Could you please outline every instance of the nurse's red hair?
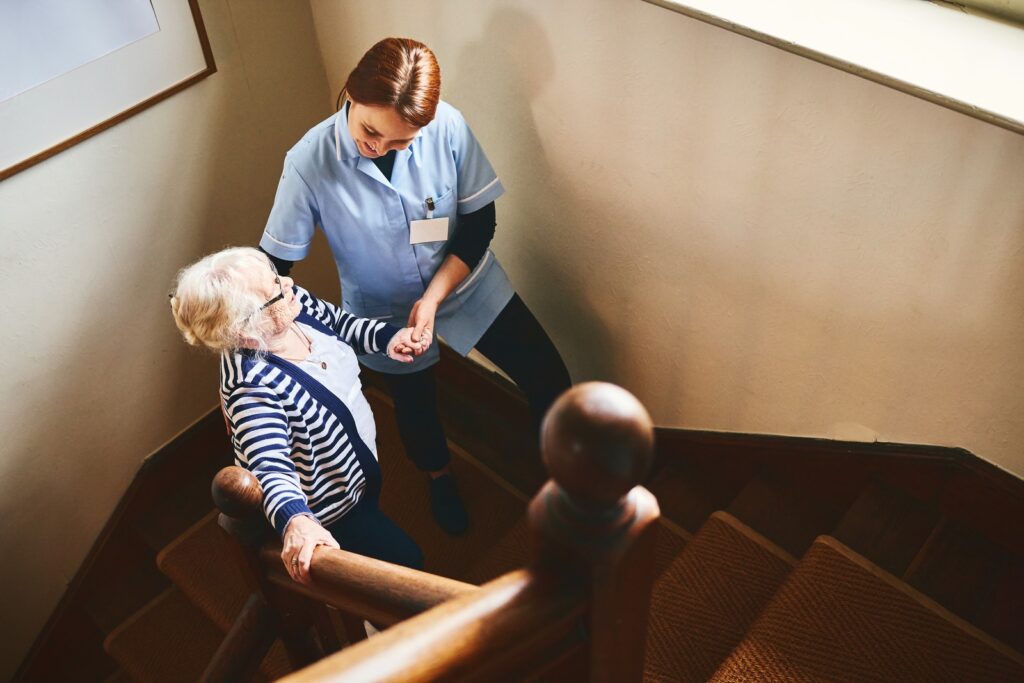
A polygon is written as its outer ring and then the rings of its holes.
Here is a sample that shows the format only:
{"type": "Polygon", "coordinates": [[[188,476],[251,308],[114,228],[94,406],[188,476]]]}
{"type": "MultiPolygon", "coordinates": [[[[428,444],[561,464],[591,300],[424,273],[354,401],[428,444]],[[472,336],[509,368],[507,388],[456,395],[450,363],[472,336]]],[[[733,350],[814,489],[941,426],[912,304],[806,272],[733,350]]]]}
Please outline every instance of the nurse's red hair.
{"type": "Polygon", "coordinates": [[[387,38],[378,42],[365,53],[346,81],[344,92],[357,103],[372,106],[390,106],[410,125],[420,127],[427,125],[434,117],[440,94],[440,69],[432,51],[422,43],[408,38],[387,38]]]}

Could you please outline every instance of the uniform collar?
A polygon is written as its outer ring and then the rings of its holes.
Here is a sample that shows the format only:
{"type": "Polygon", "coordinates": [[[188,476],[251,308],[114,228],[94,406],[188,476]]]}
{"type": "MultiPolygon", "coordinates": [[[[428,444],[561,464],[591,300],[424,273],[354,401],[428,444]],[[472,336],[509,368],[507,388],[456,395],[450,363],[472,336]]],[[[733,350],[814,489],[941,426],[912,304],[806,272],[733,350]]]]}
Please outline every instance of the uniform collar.
{"type": "Polygon", "coordinates": [[[356,144],[349,131],[347,123],[347,113],[349,104],[347,100],[343,107],[339,110],[335,116],[334,127],[334,134],[335,154],[337,161],[346,161],[351,159],[360,157],[356,144]]]}

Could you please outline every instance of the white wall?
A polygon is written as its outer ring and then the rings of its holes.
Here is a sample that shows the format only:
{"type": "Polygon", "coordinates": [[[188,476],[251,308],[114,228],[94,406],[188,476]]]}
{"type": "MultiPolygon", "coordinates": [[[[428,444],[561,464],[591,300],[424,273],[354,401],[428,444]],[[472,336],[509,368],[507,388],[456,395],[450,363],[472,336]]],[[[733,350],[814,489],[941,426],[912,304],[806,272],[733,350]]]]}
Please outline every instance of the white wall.
{"type": "MultiPolygon", "coordinates": [[[[182,343],[170,315],[166,296],[176,269],[225,244],[256,244],[269,209],[285,152],[312,122],[329,115],[328,92],[308,5],[280,1],[205,0],[200,3],[219,71],[196,85],[97,136],[0,183],[0,225],[5,247],[0,263],[0,299],[4,310],[5,350],[0,359],[2,449],[0,453],[0,609],[4,619],[0,679],[8,681],[146,456],[215,406],[216,368],[209,358],[182,343]]],[[[336,277],[323,267],[327,283],[336,290],[336,277]]]]}
{"type": "Polygon", "coordinates": [[[427,3],[312,0],[315,25],[330,85],[336,91],[364,49],[385,35],[409,35],[431,44],[442,63],[444,97],[463,110],[509,190],[499,202],[498,255],[567,358],[575,379],[608,379],[628,387],[646,403],[659,426],[962,446],[1022,476],[1024,471],[1024,237],[1024,137],[637,0],[467,0],[427,3]]]}
{"type": "MultiPolygon", "coordinates": [[[[177,268],[226,243],[255,243],[269,209],[284,151],[314,122],[327,115],[345,75],[367,46],[385,35],[411,35],[432,44],[443,64],[445,97],[465,112],[510,191],[499,203],[498,255],[567,358],[576,379],[612,379],[638,394],[663,426],[956,445],[1024,475],[1024,306],[1024,138],[637,0],[451,0],[429,3],[312,0],[312,10],[286,0],[201,0],[219,73],[134,118],[0,184],[0,226],[7,247],[0,268],[7,346],[1,358],[0,545],[0,612],[6,619],[0,679],[10,676],[145,456],[214,406],[214,364],[179,341],[167,310],[166,291],[177,268]]],[[[337,282],[322,242],[315,257],[296,272],[303,282],[330,293],[337,282]]]]}

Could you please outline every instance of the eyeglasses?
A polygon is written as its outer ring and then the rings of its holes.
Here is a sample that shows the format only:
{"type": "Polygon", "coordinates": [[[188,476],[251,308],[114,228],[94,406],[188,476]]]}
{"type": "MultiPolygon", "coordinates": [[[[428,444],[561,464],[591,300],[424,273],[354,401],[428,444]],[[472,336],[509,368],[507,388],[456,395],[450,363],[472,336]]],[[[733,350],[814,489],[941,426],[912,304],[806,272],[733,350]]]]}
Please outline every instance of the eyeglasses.
{"type": "Polygon", "coordinates": [[[271,262],[270,267],[275,276],[275,283],[279,285],[280,293],[276,296],[270,299],[259,308],[258,311],[262,311],[266,309],[285,298],[285,293],[281,279],[273,264],[271,262]]]}

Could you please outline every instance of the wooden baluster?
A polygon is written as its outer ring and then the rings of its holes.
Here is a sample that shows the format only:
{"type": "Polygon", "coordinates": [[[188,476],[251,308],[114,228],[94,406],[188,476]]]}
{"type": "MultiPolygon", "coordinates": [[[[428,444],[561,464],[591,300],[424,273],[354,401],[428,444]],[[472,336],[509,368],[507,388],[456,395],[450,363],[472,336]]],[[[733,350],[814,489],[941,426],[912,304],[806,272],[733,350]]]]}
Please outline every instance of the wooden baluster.
{"type": "Polygon", "coordinates": [[[249,597],[228,633],[200,678],[200,683],[227,683],[253,680],[263,658],[277,636],[279,626],[276,616],[260,594],[254,593],[249,597]]]}
{"type": "MultiPolygon", "coordinates": [[[[312,628],[314,624],[329,623],[324,606],[296,593],[281,588],[267,581],[258,555],[260,546],[273,532],[265,519],[262,508],[262,490],[254,475],[243,468],[233,466],[222,469],[214,479],[212,487],[213,500],[221,512],[218,520],[221,527],[237,540],[238,562],[252,590],[262,594],[279,619],[280,636],[292,666],[298,670],[324,657],[324,651],[313,637],[312,628]]],[[[335,635],[325,634],[326,640],[336,639],[335,635]]],[[[337,647],[333,641],[328,643],[329,650],[337,647]]]]}
{"type": "Polygon", "coordinates": [[[647,476],[653,457],[653,431],[650,416],[636,398],[623,389],[610,384],[594,382],[578,385],[560,396],[547,415],[542,428],[542,454],[551,478],[529,505],[532,563],[542,570],[561,573],[566,581],[586,581],[590,594],[588,680],[613,683],[641,680],[651,590],[654,579],[654,543],[659,507],[653,495],[638,484],[647,476]]]}

